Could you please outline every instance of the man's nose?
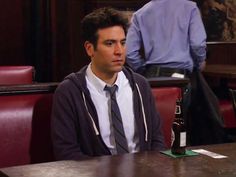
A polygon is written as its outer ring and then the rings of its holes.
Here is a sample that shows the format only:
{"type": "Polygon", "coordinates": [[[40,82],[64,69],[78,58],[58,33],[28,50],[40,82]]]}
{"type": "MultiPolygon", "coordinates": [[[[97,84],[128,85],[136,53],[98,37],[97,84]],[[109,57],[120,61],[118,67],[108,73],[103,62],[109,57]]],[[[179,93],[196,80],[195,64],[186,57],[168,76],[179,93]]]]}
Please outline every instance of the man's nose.
{"type": "Polygon", "coordinates": [[[117,54],[122,54],[124,51],[124,46],[119,43],[115,45],[114,52],[117,54]]]}

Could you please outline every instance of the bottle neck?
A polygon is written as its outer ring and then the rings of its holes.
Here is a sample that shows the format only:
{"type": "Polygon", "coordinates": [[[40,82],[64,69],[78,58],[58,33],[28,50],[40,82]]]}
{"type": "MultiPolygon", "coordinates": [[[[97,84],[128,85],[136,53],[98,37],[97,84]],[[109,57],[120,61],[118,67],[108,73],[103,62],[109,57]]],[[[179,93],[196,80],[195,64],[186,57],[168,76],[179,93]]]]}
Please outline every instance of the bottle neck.
{"type": "Polygon", "coordinates": [[[176,117],[175,116],[174,121],[183,121],[185,120],[181,117],[176,117]]]}

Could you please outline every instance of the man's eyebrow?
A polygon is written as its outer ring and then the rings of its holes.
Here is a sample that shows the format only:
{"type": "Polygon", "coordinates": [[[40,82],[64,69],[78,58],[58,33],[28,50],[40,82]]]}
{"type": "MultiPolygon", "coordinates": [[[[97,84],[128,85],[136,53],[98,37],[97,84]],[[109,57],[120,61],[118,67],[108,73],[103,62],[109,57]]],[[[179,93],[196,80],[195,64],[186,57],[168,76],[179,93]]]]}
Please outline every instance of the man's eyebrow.
{"type": "Polygon", "coordinates": [[[111,42],[122,41],[126,41],[126,38],[124,38],[120,40],[112,39],[107,39],[103,41],[105,42],[110,41],[111,42]]]}
{"type": "Polygon", "coordinates": [[[107,39],[103,41],[106,42],[114,42],[118,40],[113,39],[107,39]]]}

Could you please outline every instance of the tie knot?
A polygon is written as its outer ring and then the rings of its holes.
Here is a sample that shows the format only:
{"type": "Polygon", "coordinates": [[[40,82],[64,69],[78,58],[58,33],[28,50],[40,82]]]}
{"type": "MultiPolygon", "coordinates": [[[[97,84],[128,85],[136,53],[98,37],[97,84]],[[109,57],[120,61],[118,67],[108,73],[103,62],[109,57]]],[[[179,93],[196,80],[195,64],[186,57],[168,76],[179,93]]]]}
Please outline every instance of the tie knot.
{"type": "Polygon", "coordinates": [[[117,85],[109,86],[106,85],[104,89],[104,90],[109,92],[111,96],[111,97],[115,95],[115,91],[117,90],[118,86],[117,85]]]}

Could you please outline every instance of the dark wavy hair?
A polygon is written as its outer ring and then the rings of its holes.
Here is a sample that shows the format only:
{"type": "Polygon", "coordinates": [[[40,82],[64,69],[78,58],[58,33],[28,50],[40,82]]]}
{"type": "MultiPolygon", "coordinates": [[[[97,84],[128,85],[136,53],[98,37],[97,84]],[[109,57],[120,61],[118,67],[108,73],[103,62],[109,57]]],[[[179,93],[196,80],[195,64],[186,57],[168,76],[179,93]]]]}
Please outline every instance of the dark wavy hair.
{"type": "Polygon", "coordinates": [[[105,8],[100,8],[85,16],[81,22],[82,30],[82,36],[84,41],[88,41],[92,43],[95,47],[95,49],[97,45],[98,35],[97,33],[99,29],[101,29],[114,26],[121,26],[124,30],[124,31],[126,35],[129,23],[128,19],[122,12],[112,8],[108,7],[103,7],[105,8]]]}

